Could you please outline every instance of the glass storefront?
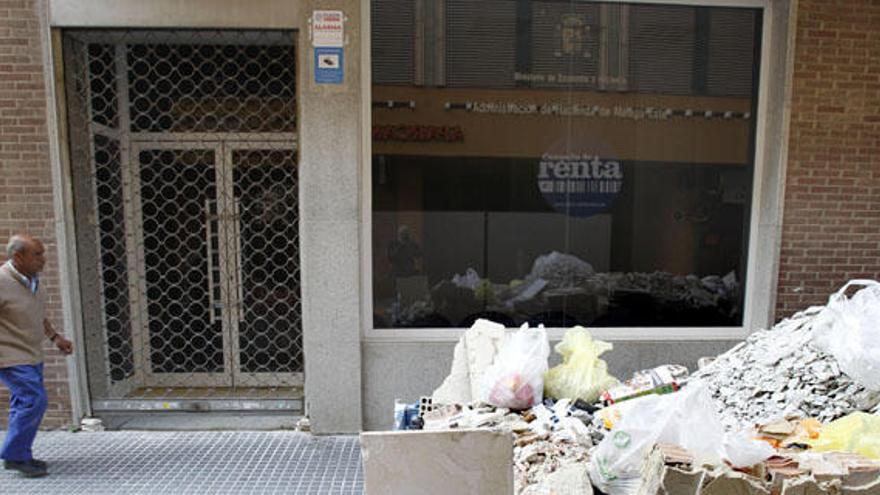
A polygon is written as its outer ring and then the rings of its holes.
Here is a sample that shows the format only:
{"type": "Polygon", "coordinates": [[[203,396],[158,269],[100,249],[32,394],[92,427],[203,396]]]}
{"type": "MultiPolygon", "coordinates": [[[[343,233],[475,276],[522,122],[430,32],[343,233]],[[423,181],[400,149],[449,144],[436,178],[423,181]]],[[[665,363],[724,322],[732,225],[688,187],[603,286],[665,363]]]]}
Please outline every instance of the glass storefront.
{"type": "Polygon", "coordinates": [[[525,322],[556,327],[700,327],[741,326],[751,204],[761,20],[759,9],[539,0],[372,0],[372,266],[374,328],[464,328],[482,316],[513,327],[525,322]]]}

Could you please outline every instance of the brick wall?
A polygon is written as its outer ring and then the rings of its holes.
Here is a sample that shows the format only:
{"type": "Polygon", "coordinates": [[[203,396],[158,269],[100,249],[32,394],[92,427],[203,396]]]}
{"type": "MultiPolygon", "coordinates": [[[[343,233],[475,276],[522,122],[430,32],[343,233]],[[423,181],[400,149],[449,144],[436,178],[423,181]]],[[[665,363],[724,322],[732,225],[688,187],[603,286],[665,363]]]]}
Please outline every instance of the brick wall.
{"type": "Polygon", "coordinates": [[[875,0],[800,0],[798,9],[789,157],[786,183],[777,316],[784,317],[813,304],[825,304],[828,296],[851,278],[880,278],[880,3],[875,0]]]}
{"type": "MultiPolygon", "coordinates": [[[[0,240],[4,248],[0,251],[0,261],[5,262],[5,244],[11,234],[21,232],[29,233],[42,239],[47,247],[47,265],[41,282],[48,300],[47,315],[59,330],[68,333],[62,326],[62,320],[58,273],[57,249],[47,126],[47,98],[43,73],[42,34],[40,20],[42,5],[39,0],[0,0],[0,240]]],[[[50,401],[43,427],[58,427],[71,421],[71,413],[66,363],[51,343],[46,342],[47,356],[45,367],[45,379],[50,401]]],[[[5,426],[8,407],[8,394],[5,387],[0,387],[0,425],[5,426]]]]}

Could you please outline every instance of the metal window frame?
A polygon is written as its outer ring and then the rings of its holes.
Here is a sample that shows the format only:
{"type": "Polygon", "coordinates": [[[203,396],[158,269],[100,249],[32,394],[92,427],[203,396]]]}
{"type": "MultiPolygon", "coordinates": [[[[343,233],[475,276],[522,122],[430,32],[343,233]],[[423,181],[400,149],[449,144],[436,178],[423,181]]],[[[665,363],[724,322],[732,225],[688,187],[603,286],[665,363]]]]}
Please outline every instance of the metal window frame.
{"type": "MultiPolygon", "coordinates": [[[[781,185],[784,181],[778,177],[768,178],[766,167],[777,166],[784,171],[786,152],[784,147],[776,161],[770,156],[770,164],[765,163],[767,135],[771,132],[786,137],[788,132],[767,125],[770,118],[768,99],[772,90],[770,72],[772,60],[774,70],[785,74],[785,79],[790,82],[793,35],[788,31],[787,60],[774,60],[773,34],[772,29],[777,16],[788,22],[790,32],[795,9],[788,2],[779,10],[774,9],[775,0],[604,0],[596,3],[652,4],[692,6],[752,8],[762,10],[761,57],[759,71],[755,149],[746,274],[746,291],[744,297],[743,325],[732,327],[611,327],[590,329],[595,338],[614,341],[703,341],[744,339],[753,331],[771,324],[781,232],[776,226],[781,220],[781,185]],[[760,262],[769,262],[774,273],[761,274],[760,262]],[[758,247],[766,241],[772,249],[758,247]]],[[[372,173],[372,143],[369,131],[372,125],[372,110],[367,103],[364,107],[364,142],[362,160],[361,244],[362,284],[362,340],[366,342],[450,342],[458,340],[466,328],[406,328],[376,329],[373,324],[372,173]]],[[[365,74],[361,89],[364,95],[371,94],[372,77],[369,73],[371,65],[369,8],[364,8],[361,53],[365,74]]],[[[547,328],[550,340],[560,340],[566,328],[547,328]]],[[[781,117],[783,127],[787,120],[789,111],[786,104],[781,117]]]]}

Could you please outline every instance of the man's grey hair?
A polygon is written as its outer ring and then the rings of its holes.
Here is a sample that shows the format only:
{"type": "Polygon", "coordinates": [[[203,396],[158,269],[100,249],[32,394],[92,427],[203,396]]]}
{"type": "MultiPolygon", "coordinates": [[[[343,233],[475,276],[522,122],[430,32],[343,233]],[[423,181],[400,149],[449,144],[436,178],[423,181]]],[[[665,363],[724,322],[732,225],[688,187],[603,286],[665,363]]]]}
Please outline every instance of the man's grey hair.
{"type": "Polygon", "coordinates": [[[28,243],[27,239],[21,236],[12,236],[8,242],[6,248],[6,253],[8,258],[12,258],[15,253],[23,251],[27,248],[28,243]]]}

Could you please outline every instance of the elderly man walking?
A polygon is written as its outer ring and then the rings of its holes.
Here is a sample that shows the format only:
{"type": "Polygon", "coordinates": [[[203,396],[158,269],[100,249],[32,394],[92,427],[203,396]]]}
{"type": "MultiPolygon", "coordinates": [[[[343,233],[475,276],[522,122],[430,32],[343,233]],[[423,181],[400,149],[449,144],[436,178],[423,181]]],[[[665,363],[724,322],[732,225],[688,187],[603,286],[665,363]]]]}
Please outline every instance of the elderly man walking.
{"type": "Polygon", "coordinates": [[[7,246],[8,261],[0,268],[0,379],[11,393],[8,430],[0,454],[4,462],[4,468],[18,471],[27,477],[45,476],[48,472],[46,463],[33,458],[32,447],[38,429],[47,406],[47,397],[43,382],[43,359],[42,341],[43,335],[53,342],[65,355],[73,352],[72,343],[56,332],[44,314],[43,299],[38,276],[45,264],[45,248],[39,240],[29,236],[19,235],[11,237],[7,246]]]}

